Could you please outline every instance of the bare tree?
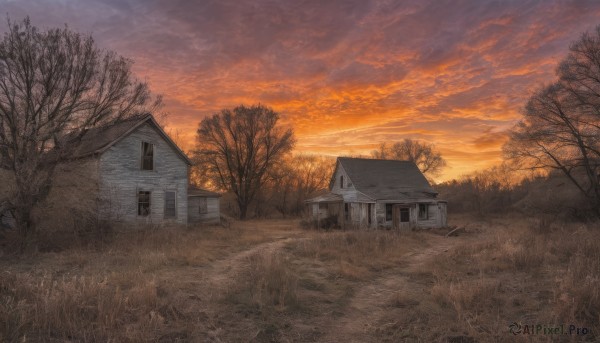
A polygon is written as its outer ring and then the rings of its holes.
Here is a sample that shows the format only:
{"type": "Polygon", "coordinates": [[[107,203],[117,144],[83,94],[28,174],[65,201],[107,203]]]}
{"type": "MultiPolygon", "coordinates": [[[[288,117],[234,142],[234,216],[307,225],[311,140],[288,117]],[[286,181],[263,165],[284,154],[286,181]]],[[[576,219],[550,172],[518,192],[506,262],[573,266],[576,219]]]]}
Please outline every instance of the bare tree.
{"type": "Polygon", "coordinates": [[[310,195],[319,190],[323,190],[328,188],[329,182],[335,166],[335,159],[330,157],[313,155],[295,155],[282,162],[272,171],[269,186],[274,194],[272,198],[273,207],[283,215],[292,214],[299,215],[304,208],[304,202],[310,195]]]}
{"type": "Polygon", "coordinates": [[[568,178],[591,203],[596,212],[600,214],[600,30],[600,25],[592,34],[586,33],[570,47],[570,52],[557,69],[558,80],[535,93],[529,100],[523,113],[524,117],[510,132],[510,139],[504,147],[505,156],[523,168],[551,170],[559,170],[568,178]]]}
{"type": "Polygon", "coordinates": [[[8,22],[9,27],[0,44],[0,167],[14,176],[15,194],[5,194],[0,201],[0,211],[7,210],[12,212],[22,236],[27,239],[35,230],[31,215],[33,207],[47,197],[52,184],[52,179],[56,165],[69,158],[73,148],[89,128],[159,106],[160,98],[153,100],[146,84],[135,79],[131,71],[132,61],[122,57],[113,52],[97,49],[91,36],[82,36],[66,28],[40,31],[27,18],[19,23],[8,22]]]}
{"type": "Polygon", "coordinates": [[[295,142],[292,129],[285,130],[277,126],[279,115],[271,109],[262,105],[256,105],[248,107],[241,105],[232,110],[226,109],[217,114],[202,120],[197,133],[197,148],[194,154],[197,161],[206,168],[216,186],[234,193],[240,212],[240,219],[246,219],[248,207],[264,184],[268,176],[268,171],[276,164],[293,148],[295,142]]]}
{"type": "Polygon", "coordinates": [[[378,150],[374,150],[371,155],[375,158],[383,159],[402,160],[411,161],[415,163],[422,173],[429,177],[434,176],[438,176],[446,165],[446,162],[438,151],[436,150],[434,145],[416,140],[408,139],[404,139],[403,141],[395,143],[390,146],[383,142],[379,147],[378,150]]]}

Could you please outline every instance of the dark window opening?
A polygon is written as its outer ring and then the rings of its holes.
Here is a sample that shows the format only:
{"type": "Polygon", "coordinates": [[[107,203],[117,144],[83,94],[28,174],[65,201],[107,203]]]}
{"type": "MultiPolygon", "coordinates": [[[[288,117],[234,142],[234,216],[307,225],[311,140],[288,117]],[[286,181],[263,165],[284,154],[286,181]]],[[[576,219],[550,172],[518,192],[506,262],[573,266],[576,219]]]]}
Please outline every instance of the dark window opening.
{"type": "Polygon", "coordinates": [[[139,191],[138,194],[138,215],[141,216],[148,216],[150,213],[150,194],[152,194],[148,191],[139,191]]]}
{"type": "Polygon", "coordinates": [[[344,188],[344,179],[343,175],[341,176],[340,177],[340,188],[344,188]]]}
{"type": "Polygon", "coordinates": [[[153,170],[153,144],[145,142],[142,142],[142,170],[153,170]]]}
{"type": "Polygon", "coordinates": [[[409,222],[409,209],[407,208],[400,208],[400,222],[409,222]]]}
{"type": "Polygon", "coordinates": [[[369,204],[367,205],[368,207],[368,224],[371,225],[372,221],[372,208],[373,204],[369,204]]]}
{"type": "Polygon", "coordinates": [[[176,192],[170,191],[169,191],[165,193],[165,215],[164,213],[165,218],[172,218],[176,217],[176,192]]]}
{"type": "Polygon", "coordinates": [[[429,212],[428,210],[429,208],[428,204],[419,204],[419,212],[418,216],[419,220],[427,220],[429,217],[429,212]]]}
{"type": "Polygon", "coordinates": [[[206,214],[208,213],[207,204],[207,198],[200,198],[199,201],[199,214],[206,214]]]}
{"type": "Polygon", "coordinates": [[[349,220],[349,204],[347,203],[344,204],[344,209],[345,219],[348,220],[349,220]]]}
{"type": "Polygon", "coordinates": [[[392,219],[392,204],[386,204],[386,221],[391,221],[392,219]]]}

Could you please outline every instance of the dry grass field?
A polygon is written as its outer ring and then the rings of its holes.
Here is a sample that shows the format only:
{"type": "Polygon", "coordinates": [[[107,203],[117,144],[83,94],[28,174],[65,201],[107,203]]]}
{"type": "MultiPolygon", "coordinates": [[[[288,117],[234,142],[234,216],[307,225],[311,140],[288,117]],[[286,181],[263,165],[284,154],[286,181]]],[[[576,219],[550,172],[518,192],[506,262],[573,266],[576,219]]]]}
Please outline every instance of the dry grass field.
{"type": "Polygon", "coordinates": [[[52,252],[40,252],[23,256],[4,255],[0,260],[0,341],[13,342],[509,342],[599,341],[600,329],[600,230],[593,224],[559,224],[532,219],[500,218],[484,221],[455,217],[451,223],[465,228],[457,237],[445,237],[445,230],[399,234],[389,231],[316,232],[300,229],[296,221],[271,220],[236,223],[230,228],[176,228],[115,234],[102,245],[83,245],[52,252]],[[571,323],[586,335],[543,334],[544,328],[564,325],[567,332],[571,323]],[[508,326],[514,322],[522,324],[521,331],[540,325],[540,333],[512,335],[508,326]]]}

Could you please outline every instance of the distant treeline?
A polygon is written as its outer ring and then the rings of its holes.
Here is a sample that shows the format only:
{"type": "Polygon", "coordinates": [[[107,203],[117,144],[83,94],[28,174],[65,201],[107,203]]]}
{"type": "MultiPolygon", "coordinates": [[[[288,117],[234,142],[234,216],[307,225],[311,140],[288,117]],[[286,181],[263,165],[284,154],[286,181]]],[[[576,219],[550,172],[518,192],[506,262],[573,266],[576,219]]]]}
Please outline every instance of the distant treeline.
{"type": "Polygon", "coordinates": [[[592,205],[564,174],[559,171],[553,171],[545,175],[523,175],[510,169],[507,165],[503,164],[486,170],[468,175],[456,180],[442,183],[435,186],[440,198],[448,201],[448,213],[470,213],[483,216],[513,212],[518,212],[525,215],[540,216],[549,216],[557,219],[570,220],[584,220],[596,217],[596,212],[592,205]]]}

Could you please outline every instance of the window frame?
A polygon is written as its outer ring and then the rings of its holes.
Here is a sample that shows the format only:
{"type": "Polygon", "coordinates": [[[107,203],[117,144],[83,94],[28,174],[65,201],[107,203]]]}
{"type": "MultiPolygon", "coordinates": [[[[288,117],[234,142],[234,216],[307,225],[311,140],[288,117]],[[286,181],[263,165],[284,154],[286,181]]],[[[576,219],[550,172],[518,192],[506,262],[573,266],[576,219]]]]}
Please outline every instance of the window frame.
{"type": "Polygon", "coordinates": [[[342,175],[340,175],[340,188],[343,189],[344,187],[344,176],[342,175]]]}
{"type": "Polygon", "coordinates": [[[166,190],[165,193],[164,204],[165,202],[164,214],[164,218],[167,219],[172,219],[177,218],[177,192],[173,190],[166,190]],[[169,193],[173,193],[173,199],[174,205],[172,215],[168,214],[167,211],[168,210],[167,203],[167,194],[169,193]]]}
{"type": "Polygon", "coordinates": [[[137,208],[138,206],[137,215],[140,217],[147,217],[151,215],[151,196],[152,192],[148,191],[138,190],[137,195],[137,208]],[[142,213],[142,205],[144,204],[148,204],[144,207],[146,207],[147,211],[146,213],[142,213]],[[142,195],[146,195],[147,197],[147,201],[141,201],[141,197],[142,195]]]}
{"type": "Polygon", "coordinates": [[[385,205],[385,211],[386,217],[385,215],[386,221],[387,222],[392,221],[393,219],[393,204],[387,203],[385,205]]]}
{"type": "Polygon", "coordinates": [[[140,169],[144,171],[153,171],[154,169],[154,150],[155,152],[154,146],[156,146],[152,143],[144,141],[142,141],[141,144],[141,156],[140,169]],[[146,169],[146,158],[149,156],[146,156],[146,151],[145,147],[147,146],[150,147],[150,151],[151,155],[148,157],[152,158],[150,160],[150,167],[146,169]]]}

